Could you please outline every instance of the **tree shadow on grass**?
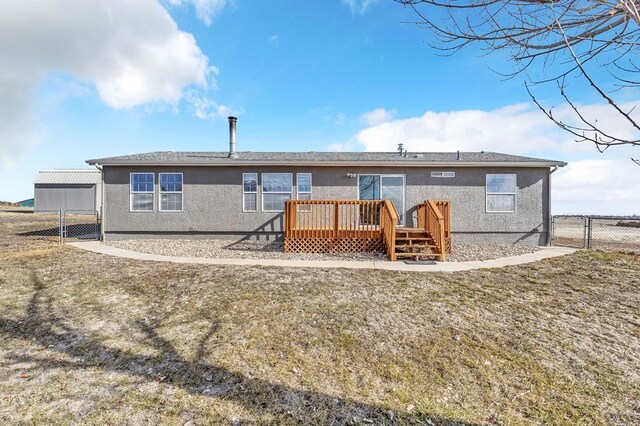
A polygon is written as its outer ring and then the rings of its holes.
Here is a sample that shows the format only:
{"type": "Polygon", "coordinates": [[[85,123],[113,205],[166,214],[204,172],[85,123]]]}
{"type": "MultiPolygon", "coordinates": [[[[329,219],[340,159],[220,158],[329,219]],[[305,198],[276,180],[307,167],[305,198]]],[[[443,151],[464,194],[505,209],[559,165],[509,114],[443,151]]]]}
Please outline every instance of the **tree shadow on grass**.
{"type": "Polygon", "coordinates": [[[19,319],[0,317],[0,334],[5,338],[31,340],[48,349],[72,357],[70,361],[29,355],[9,354],[6,359],[18,363],[32,363],[47,369],[82,370],[99,368],[106,371],[129,375],[150,382],[161,382],[181,387],[189,393],[228,400],[240,405],[256,414],[268,412],[286,422],[345,424],[373,423],[378,424],[426,424],[467,425],[471,424],[421,413],[406,415],[395,413],[391,417],[388,408],[366,404],[317,392],[297,389],[284,385],[250,377],[204,362],[208,340],[220,329],[218,321],[213,319],[208,330],[197,344],[196,357],[190,360],[179,354],[174,345],[158,333],[158,322],[136,321],[135,325],[144,335],[144,342],[156,350],[156,355],[142,355],[108,347],[99,339],[93,338],[67,324],[54,311],[54,298],[50,295],[44,296],[45,286],[34,273],[32,277],[34,292],[23,317],[19,319]]]}

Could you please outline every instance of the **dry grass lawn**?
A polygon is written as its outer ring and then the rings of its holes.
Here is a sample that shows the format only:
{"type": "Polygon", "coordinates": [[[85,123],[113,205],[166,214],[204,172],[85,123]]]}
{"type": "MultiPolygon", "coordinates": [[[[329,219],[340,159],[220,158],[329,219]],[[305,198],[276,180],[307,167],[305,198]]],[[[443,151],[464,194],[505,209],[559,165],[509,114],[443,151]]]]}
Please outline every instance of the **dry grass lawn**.
{"type": "Polygon", "coordinates": [[[640,256],[609,253],[580,253],[524,266],[450,274],[416,274],[379,271],[225,267],[143,262],[92,254],[20,233],[47,226],[37,215],[0,213],[0,424],[301,424],[640,424],[640,256]]]}

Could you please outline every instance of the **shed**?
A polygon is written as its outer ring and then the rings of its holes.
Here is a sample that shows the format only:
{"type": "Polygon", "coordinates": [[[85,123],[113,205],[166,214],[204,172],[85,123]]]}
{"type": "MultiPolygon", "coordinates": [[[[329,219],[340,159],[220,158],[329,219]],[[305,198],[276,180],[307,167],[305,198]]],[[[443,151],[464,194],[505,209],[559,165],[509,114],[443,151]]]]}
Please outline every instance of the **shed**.
{"type": "Polygon", "coordinates": [[[15,203],[17,206],[22,207],[33,208],[34,206],[34,198],[29,198],[15,203]]]}
{"type": "Polygon", "coordinates": [[[96,211],[100,212],[101,206],[102,179],[100,170],[88,168],[84,169],[58,169],[39,171],[34,183],[34,211],[41,211],[96,211]]]}

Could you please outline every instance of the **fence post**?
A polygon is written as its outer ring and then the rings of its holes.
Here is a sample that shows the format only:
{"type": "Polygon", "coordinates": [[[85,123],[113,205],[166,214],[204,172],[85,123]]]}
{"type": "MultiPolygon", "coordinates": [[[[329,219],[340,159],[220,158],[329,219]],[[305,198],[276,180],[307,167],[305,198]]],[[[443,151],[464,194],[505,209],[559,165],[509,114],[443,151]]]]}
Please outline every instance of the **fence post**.
{"type": "Polygon", "coordinates": [[[553,246],[554,245],[555,229],[555,216],[553,216],[551,217],[550,226],[551,224],[549,231],[550,235],[549,236],[549,246],[553,246]]]}
{"type": "Polygon", "coordinates": [[[587,219],[587,249],[592,249],[592,218],[589,216],[587,219]]]}
{"type": "Polygon", "coordinates": [[[59,213],[59,244],[64,244],[64,219],[63,212],[60,208],[59,213]]]}

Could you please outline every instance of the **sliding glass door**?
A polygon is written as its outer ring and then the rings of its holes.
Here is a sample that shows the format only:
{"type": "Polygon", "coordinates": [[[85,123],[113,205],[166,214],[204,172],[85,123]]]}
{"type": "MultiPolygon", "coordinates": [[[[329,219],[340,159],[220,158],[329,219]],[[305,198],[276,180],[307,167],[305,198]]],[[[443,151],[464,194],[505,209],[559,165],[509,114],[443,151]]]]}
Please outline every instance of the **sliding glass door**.
{"type": "Polygon", "coordinates": [[[364,200],[382,200],[387,199],[393,202],[399,216],[398,226],[404,226],[405,196],[405,175],[359,175],[358,179],[359,199],[364,200]]]}

